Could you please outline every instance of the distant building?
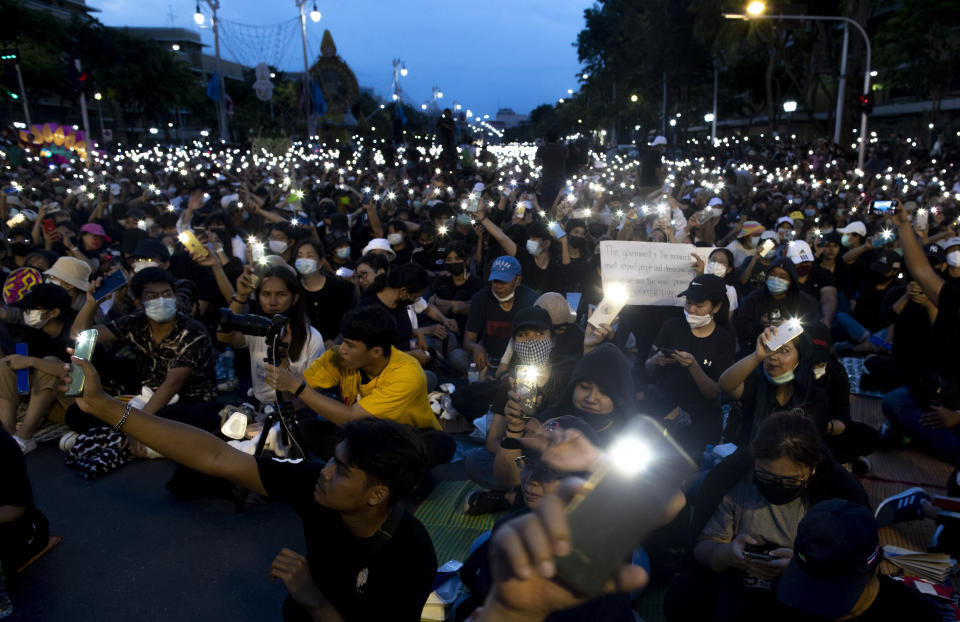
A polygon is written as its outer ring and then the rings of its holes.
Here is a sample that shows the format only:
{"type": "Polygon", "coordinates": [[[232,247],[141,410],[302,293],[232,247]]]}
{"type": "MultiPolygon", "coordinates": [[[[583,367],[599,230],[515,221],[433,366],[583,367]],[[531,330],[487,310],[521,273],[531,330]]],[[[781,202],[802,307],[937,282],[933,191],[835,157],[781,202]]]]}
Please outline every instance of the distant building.
{"type": "Polygon", "coordinates": [[[100,12],[99,9],[86,5],[85,0],[25,0],[24,3],[27,8],[44,11],[58,16],[69,20],[72,16],[89,17],[91,13],[100,12]]]}
{"type": "MultiPolygon", "coordinates": [[[[204,53],[204,48],[209,47],[202,43],[200,33],[191,29],[179,28],[128,27],[125,29],[133,34],[148,38],[153,39],[167,46],[175,53],[181,56],[194,71],[212,75],[216,68],[216,59],[214,55],[204,53]]],[[[225,78],[243,80],[246,66],[222,58],[221,65],[225,78]]]]}
{"type": "Polygon", "coordinates": [[[529,115],[522,115],[515,113],[513,109],[507,108],[502,108],[496,112],[495,122],[491,124],[497,126],[501,126],[506,129],[510,129],[529,122],[529,115]]]}

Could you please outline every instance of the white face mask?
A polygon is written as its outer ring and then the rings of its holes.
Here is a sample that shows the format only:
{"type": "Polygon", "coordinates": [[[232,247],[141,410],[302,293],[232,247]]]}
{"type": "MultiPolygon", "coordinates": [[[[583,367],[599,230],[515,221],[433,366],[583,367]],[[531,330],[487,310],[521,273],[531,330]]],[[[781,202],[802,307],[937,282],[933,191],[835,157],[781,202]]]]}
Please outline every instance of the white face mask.
{"type": "Polygon", "coordinates": [[[403,239],[403,235],[400,233],[392,233],[387,236],[388,243],[392,246],[396,246],[402,243],[403,239]]]}
{"type": "Polygon", "coordinates": [[[528,240],[526,243],[526,248],[529,254],[533,256],[539,255],[542,250],[540,243],[534,240],[528,240]]]}
{"type": "Polygon", "coordinates": [[[137,273],[144,269],[152,267],[160,267],[158,262],[151,261],[135,261],[133,269],[134,273],[137,273]]]}
{"type": "Polygon", "coordinates": [[[705,270],[705,274],[711,274],[723,278],[726,276],[727,270],[727,266],[719,262],[713,261],[709,261],[706,265],[705,270]]]}
{"type": "Polygon", "coordinates": [[[946,256],[946,261],[950,267],[960,267],[960,250],[956,250],[949,252],[946,256]]]}
{"type": "Polygon", "coordinates": [[[707,315],[704,316],[691,314],[684,309],[684,314],[687,321],[691,328],[701,328],[710,324],[713,320],[713,315],[707,315]]]}
{"type": "Polygon", "coordinates": [[[289,246],[287,242],[283,241],[273,240],[269,240],[268,245],[271,251],[277,254],[281,254],[285,252],[289,246]]]}
{"type": "Polygon", "coordinates": [[[38,309],[31,310],[24,311],[23,317],[24,323],[28,326],[37,329],[41,328],[48,323],[50,318],[44,319],[42,316],[44,312],[38,309]]]}
{"type": "Polygon", "coordinates": [[[515,290],[508,295],[504,297],[500,297],[495,293],[493,294],[496,299],[500,302],[506,302],[513,299],[515,295],[515,290]]]}

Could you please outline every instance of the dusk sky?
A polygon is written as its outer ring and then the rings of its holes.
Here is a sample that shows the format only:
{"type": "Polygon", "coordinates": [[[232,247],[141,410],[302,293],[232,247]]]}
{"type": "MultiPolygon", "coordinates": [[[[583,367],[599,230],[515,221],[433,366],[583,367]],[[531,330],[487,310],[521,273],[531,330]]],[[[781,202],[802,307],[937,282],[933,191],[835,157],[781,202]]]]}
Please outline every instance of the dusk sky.
{"type": "MultiPolygon", "coordinates": [[[[583,24],[583,11],[592,0],[486,0],[472,3],[434,0],[317,0],[323,18],[317,25],[308,19],[308,43],[311,59],[317,57],[324,28],[330,30],[342,58],[352,67],[361,86],[373,87],[379,96],[389,97],[392,79],[392,58],[404,59],[409,72],[401,83],[410,104],[418,105],[430,99],[433,85],[444,91],[443,103],[449,105],[456,101],[478,113],[494,115],[498,108],[509,107],[522,114],[542,103],[553,102],[578,86],[579,65],[573,43],[583,24]]],[[[195,0],[87,0],[87,4],[100,9],[99,19],[108,26],[174,26],[194,29],[195,0]]],[[[223,57],[237,60],[231,50],[242,56],[273,56],[257,59],[291,70],[302,70],[302,50],[296,21],[289,26],[252,32],[268,33],[260,37],[232,35],[225,24],[223,36],[223,57]]],[[[297,17],[295,0],[221,0],[221,19],[244,24],[277,25],[297,17]]],[[[213,54],[212,31],[203,29],[203,37],[213,54]]],[[[204,12],[209,14],[206,3],[200,2],[204,12]]]]}

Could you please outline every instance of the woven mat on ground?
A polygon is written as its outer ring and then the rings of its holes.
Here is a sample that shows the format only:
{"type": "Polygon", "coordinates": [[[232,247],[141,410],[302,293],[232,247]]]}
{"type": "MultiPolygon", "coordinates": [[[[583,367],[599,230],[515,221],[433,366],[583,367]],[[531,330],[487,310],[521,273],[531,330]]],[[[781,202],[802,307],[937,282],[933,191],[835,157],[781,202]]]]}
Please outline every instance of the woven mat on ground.
{"type": "MultiPolygon", "coordinates": [[[[869,475],[860,478],[874,508],[885,498],[914,486],[920,486],[931,494],[943,494],[952,467],[948,464],[915,450],[906,449],[875,452],[870,456],[871,470],[869,475]]],[[[917,551],[925,551],[936,527],[935,522],[928,520],[918,520],[901,523],[880,529],[880,540],[882,545],[890,544],[917,551]]],[[[859,397],[851,397],[852,418],[879,428],[883,419],[879,399],[859,397]]],[[[881,571],[894,575],[899,569],[885,561],[881,571]]],[[[955,578],[951,583],[956,590],[958,582],[955,578]]]]}
{"type": "Polygon", "coordinates": [[[453,559],[463,562],[465,560],[471,544],[477,536],[491,529],[499,515],[467,516],[463,511],[465,496],[478,487],[470,481],[445,481],[436,487],[427,500],[422,503],[415,513],[416,518],[426,527],[434,544],[439,565],[453,559]]]}
{"type": "Polygon", "coordinates": [[[860,389],[860,377],[867,373],[864,363],[864,359],[860,357],[849,357],[840,359],[846,370],[849,377],[852,394],[882,398],[885,394],[881,392],[864,391],[860,389]]]}

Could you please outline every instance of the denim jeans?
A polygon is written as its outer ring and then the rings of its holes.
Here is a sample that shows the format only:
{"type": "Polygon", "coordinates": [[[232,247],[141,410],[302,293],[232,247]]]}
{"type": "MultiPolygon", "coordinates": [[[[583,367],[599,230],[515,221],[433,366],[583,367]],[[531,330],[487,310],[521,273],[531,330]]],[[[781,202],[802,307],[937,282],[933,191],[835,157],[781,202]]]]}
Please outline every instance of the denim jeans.
{"type": "Polygon", "coordinates": [[[916,405],[907,387],[902,387],[888,393],[882,401],[882,412],[889,419],[895,430],[909,437],[929,453],[941,460],[957,466],[960,462],[960,426],[949,429],[934,429],[921,424],[920,417],[925,413],[916,405]]]}

